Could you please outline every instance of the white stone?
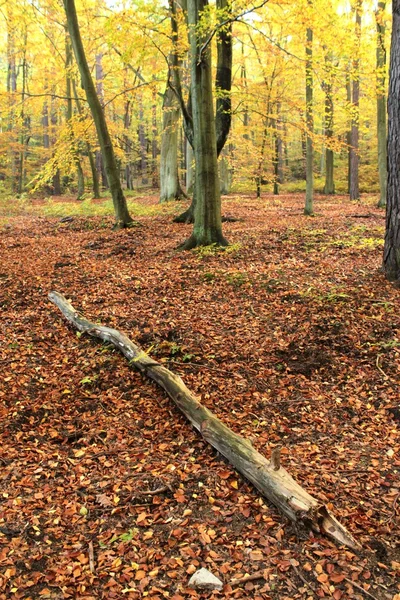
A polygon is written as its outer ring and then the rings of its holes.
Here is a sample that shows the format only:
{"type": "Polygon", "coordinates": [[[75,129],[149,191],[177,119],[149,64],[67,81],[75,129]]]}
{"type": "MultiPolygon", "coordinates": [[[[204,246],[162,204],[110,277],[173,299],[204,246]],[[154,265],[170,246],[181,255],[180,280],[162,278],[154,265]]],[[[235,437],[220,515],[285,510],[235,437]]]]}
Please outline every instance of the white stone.
{"type": "Polygon", "coordinates": [[[223,586],[223,582],[211,573],[211,572],[204,568],[201,568],[193,574],[189,581],[189,586],[195,588],[211,590],[222,590],[223,586]]]}

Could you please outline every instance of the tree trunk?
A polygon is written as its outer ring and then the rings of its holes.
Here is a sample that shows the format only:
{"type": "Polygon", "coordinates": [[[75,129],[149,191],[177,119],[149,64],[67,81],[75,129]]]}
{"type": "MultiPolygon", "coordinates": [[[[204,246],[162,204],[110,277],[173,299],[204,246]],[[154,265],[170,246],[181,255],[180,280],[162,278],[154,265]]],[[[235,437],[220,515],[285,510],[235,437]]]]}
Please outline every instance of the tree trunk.
{"type": "MultiPolygon", "coordinates": [[[[156,189],[159,185],[158,171],[157,164],[158,151],[157,138],[157,112],[156,97],[154,92],[153,96],[152,115],[152,139],[151,143],[152,151],[152,187],[156,189]]],[[[179,178],[177,174],[178,182],[179,185],[179,178]]]]}
{"type": "Polygon", "coordinates": [[[211,48],[208,39],[207,31],[199,29],[201,22],[201,15],[208,5],[208,0],[188,0],[188,13],[190,48],[191,94],[192,102],[194,149],[196,168],[195,184],[196,188],[196,201],[193,232],[191,236],[180,248],[185,249],[213,244],[228,245],[222,233],[220,184],[218,174],[217,149],[216,129],[213,102],[211,56],[211,48]]]}
{"type": "MultiPolygon", "coordinates": [[[[307,132],[306,143],[306,193],[304,214],[309,216],[313,214],[313,190],[314,186],[313,175],[313,94],[313,33],[312,27],[308,27],[306,35],[306,113],[306,128],[307,132]]],[[[312,8],[313,0],[308,0],[309,7],[312,8]]]]}
{"type": "MultiPolygon", "coordinates": [[[[103,53],[97,53],[95,57],[95,69],[96,91],[103,113],[104,111],[104,94],[103,79],[104,77],[102,59],[103,61],[103,53]]],[[[95,159],[96,167],[98,175],[99,180],[101,177],[101,182],[103,189],[107,189],[109,187],[108,185],[104,162],[103,157],[101,151],[96,151],[95,155],[95,159]]]]}
{"type": "Polygon", "coordinates": [[[350,150],[349,164],[350,168],[350,183],[349,190],[350,200],[359,200],[359,110],[360,88],[359,59],[359,55],[361,31],[361,8],[362,0],[357,0],[355,8],[355,27],[356,43],[355,58],[353,62],[352,91],[352,107],[353,111],[352,116],[350,150]]]}
{"type": "Polygon", "coordinates": [[[160,168],[160,202],[183,199],[183,194],[179,181],[178,162],[178,139],[179,117],[179,104],[175,94],[169,85],[164,93],[163,106],[163,119],[161,145],[160,168]]]}
{"type": "Polygon", "coordinates": [[[335,193],[334,176],[334,153],[330,146],[333,136],[334,109],[332,93],[332,74],[331,70],[332,66],[332,55],[327,53],[325,61],[327,75],[327,79],[324,85],[325,97],[325,134],[327,146],[325,150],[325,158],[326,162],[325,169],[325,177],[324,194],[330,195],[335,193]]]}
{"type": "Polygon", "coordinates": [[[221,454],[270,501],[287,517],[295,522],[302,522],[321,534],[329,536],[341,545],[346,545],[354,550],[361,548],[350,534],[336,519],[327,508],[305,491],[280,464],[279,448],[274,450],[270,462],[254,448],[250,441],[235,433],[225,425],[209,410],[202,405],[186,386],[181,378],[151,358],[125,335],[114,329],[91,322],[78,313],[64,296],[56,292],[51,292],[48,297],[61,311],[68,321],[72,323],[78,330],[112,344],[122,352],[132,365],[163,388],[179,409],[207,442],[221,454]]]}
{"type": "Polygon", "coordinates": [[[116,227],[127,227],[132,224],[132,220],[129,214],[126,201],[122,189],[119,174],[112,143],[105,118],[90,72],[86,58],[80,34],[78,22],[74,0],[63,0],[68,23],[68,27],[75,56],[80,72],[83,87],[85,90],[88,102],[96,128],[104,162],[108,181],[113,201],[116,221],[116,227]]]}
{"type": "Polygon", "coordinates": [[[85,184],[83,171],[78,150],[79,143],[75,138],[72,127],[73,108],[72,104],[73,100],[72,93],[72,78],[71,74],[72,56],[72,50],[70,40],[66,32],[66,38],[65,42],[66,56],[65,64],[66,80],[67,113],[67,118],[70,128],[71,145],[74,147],[74,151],[77,174],[77,199],[79,200],[83,197],[85,189],[85,184]]]}
{"type": "MultiPolygon", "coordinates": [[[[346,134],[346,139],[348,151],[347,156],[347,190],[350,195],[351,168],[351,141],[352,143],[351,136],[351,118],[350,120],[349,128],[346,134]]],[[[352,101],[351,80],[350,72],[347,69],[346,74],[346,99],[349,107],[352,101]]]]}
{"type": "Polygon", "coordinates": [[[7,58],[8,66],[7,73],[7,90],[9,97],[9,105],[8,109],[9,113],[8,125],[7,129],[11,133],[10,137],[11,141],[10,156],[10,176],[11,192],[17,192],[18,182],[17,170],[18,162],[18,153],[15,148],[15,145],[17,141],[13,133],[16,117],[15,110],[17,85],[17,78],[18,76],[16,62],[15,37],[15,32],[11,15],[7,22],[7,58]]]}
{"type": "MultiPolygon", "coordinates": [[[[177,222],[195,222],[193,234],[180,248],[190,248],[194,245],[206,245],[214,242],[223,245],[227,243],[222,234],[219,182],[208,180],[207,168],[200,174],[197,159],[198,153],[195,148],[194,129],[194,109],[192,117],[193,91],[194,87],[200,92],[196,97],[201,116],[197,110],[197,127],[201,121],[204,133],[213,129],[212,137],[216,140],[216,154],[218,158],[226,142],[231,126],[231,98],[230,94],[232,77],[232,24],[230,20],[217,30],[217,64],[215,86],[218,93],[215,120],[212,108],[213,102],[211,81],[211,57],[208,33],[189,28],[191,49],[191,91],[187,108],[184,104],[180,84],[178,55],[176,45],[178,33],[177,20],[173,11],[173,39],[175,44],[174,59],[174,75],[175,87],[179,96],[187,139],[193,145],[195,157],[195,190],[190,208],[173,220],[177,222]],[[203,198],[207,198],[207,203],[203,206],[199,195],[198,184],[202,189],[203,198]],[[196,214],[202,220],[196,227],[196,214]],[[211,188],[218,189],[214,197],[211,188]],[[196,183],[204,177],[204,183],[196,183]],[[199,50],[198,59],[194,52],[199,50]],[[209,121],[207,115],[212,119],[209,121]]],[[[208,0],[190,0],[188,14],[192,13],[192,18],[199,20],[203,8],[208,6],[208,0]]],[[[230,0],[216,0],[216,6],[225,21],[230,8],[230,0]]],[[[210,147],[211,138],[202,142],[209,158],[202,161],[203,165],[215,153],[210,147]]],[[[208,165],[212,167],[211,172],[215,172],[215,162],[213,158],[208,165]]],[[[169,0],[172,11],[176,9],[174,0],[169,0]]],[[[218,180],[218,170],[215,176],[218,180]]]]}
{"type": "Polygon", "coordinates": [[[387,147],[386,114],[386,69],[385,24],[385,15],[386,1],[382,0],[378,2],[378,9],[375,14],[376,19],[377,33],[376,63],[377,71],[377,138],[378,146],[378,166],[380,190],[380,198],[378,203],[378,207],[382,208],[386,206],[387,181],[387,147]]]}
{"type": "MultiPolygon", "coordinates": [[[[89,160],[90,167],[92,176],[92,182],[93,198],[96,199],[101,198],[100,189],[98,171],[97,172],[95,157],[90,146],[89,142],[86,142],[86,150],[89,160]]],[[[76,106],[80,116],[82,113],[82,109],[80,101],[78,95],[76,87],[76,83],[74,79],[72,79],[72,84],[76,106]]],[[[79,186],[79,171],[78,173],[78,188],[79,186]]]]}
{"type": "MultiPolygon", "coordinates": [[[[50,139],[50,145],[54,146],[56,142],[57,134],[56,128],[58,124],[58,114],[55,96],[54,93],[54,86],[53,88],[53,94],[51,98],[50,113],[51,132],[50,139]]],[[[60,171],[57,167],[57,169],[53,176],[52,181],[52,188],[51,193],[56,196],[60,196],[62,192],[61,185],[61,180],[60,171]]]]}
{"type": "Polygon", "coordinates": [[[141,179],[143,185],[148,185],[148,181],[147,148],[147,140],[144,125],[143,99],[140,97],[139,104],[139,117],[138,134],[140,151],[139,168],[141,179]]]}
{"type": "Polygon", "coordinates": [[[193,163],[194,159],[192,146],[189,142],[185,136],[185,148],[186,150],[185,155],[186,177],[186,194],[189,195],[193,193],[194,181],[194,172],[193,163]]]}
{"type": "Polygon", "coordinates": [[[231,190],[232,178],[232,172],[228,162],[225,156],[221,156],[223,157],[219,160],[219,165],[220,187],[221,195],[225,195],[229,194],[231,190]]]}
{"type": "Polygon", "coordinates": [[[400,283],[400,154],[400,0],[393,0],[392,6],[393,18],[389,76],[388,107],[388,172],[386,218],[386,229],[383,260],[383,270],[387,279],[400,283]]]}

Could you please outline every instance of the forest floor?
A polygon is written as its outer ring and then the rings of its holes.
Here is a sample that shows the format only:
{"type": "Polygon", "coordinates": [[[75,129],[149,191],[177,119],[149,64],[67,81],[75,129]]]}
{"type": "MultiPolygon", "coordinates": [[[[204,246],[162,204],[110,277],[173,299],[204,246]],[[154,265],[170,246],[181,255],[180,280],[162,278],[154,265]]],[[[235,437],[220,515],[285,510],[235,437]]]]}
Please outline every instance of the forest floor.
{"type": "MultiPolygon", "coordinates": [[[[134,230],[111,231],[112,218],[78,216],[67,222],[35,212],[0,217],[0,440],[0,599],[157,599],[240,598],[287,600],[314,598],[400,600],[400,438],[399,434],[400,330],[399,290],[387,282],[380,271],[385,215],[370,200],[355,204],[342,197],[316,198],[316,217],[303,217],[303,195],[266,197],[260,201],[244,195],[225,199],[222,212],[240,220],[223,224],[225,235],[232,244],[226,251],[209,248],[183,253],[175,250],[192,228],[171,223],[170,209],[158,209],[156,196],[136,201],[145,209],[134,230]],[[135,371],[117,351],[75,331],[46,296],[53,289],[65,294],[88,318],[124,331],[153,357],[181,375],[188,387],[227,425],[250,440],[268,458],[275,445],[282,444],[282,463],[305,489],[328,506],[364,547],[360,555],[336,545],[324,537],[294,527],[197,434],[162,391],[135,371]],[[223,592],[199,592],[188,587],[190,575],[203,565],[225,582],[223,592]]],[[[69,202],[69,215],[79,214],[79,203],[69,202]]]]}

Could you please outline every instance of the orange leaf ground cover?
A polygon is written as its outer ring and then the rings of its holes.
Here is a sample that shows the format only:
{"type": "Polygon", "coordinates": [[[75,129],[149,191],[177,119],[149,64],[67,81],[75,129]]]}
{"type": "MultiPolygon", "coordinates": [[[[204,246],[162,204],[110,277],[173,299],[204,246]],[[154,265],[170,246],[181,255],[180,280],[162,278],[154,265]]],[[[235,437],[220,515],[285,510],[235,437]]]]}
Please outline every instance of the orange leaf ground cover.
{"type": "MultiPolygon", "coordinates": [[[[152,599],[242,598],[290,600],[312,598],[400,598],[400,495],[399,390],[400,326],[399,293],[380,273],[384,215],[370,203],[350,204],[343,198],[318,198],[315,218],[302,216],[303,197],[294,195],[259,201],[246,197],[225,199],[224,212],[239,219],[223,226],[232,247],[224,251],[208,250],[179,253],[174,248],[190,233],[190,226],[172,224],[170,216],[140,217],[136,229],[112,232],[110,219],[76,217],[68,222],[24,215],[3,219],[0,234],[1,373],[0,380],[1,475],[0,480],[0,598],[152,599]],[[64,293],[88,317],[124,331],[153,356],[181,375],[189,387],[232,429],[250,438],[256,448],[268,456],[277,444],[283,445],[282,463],[309,492],[328,505],[365,548],[359,557],[324,538],[293,527],[198,436],[161,391],[133,370],[115,350],[75,332],[46,297],[51,289],[64,293]],[[188,588],[189,576],[200,567],[206,567],[225,582],[223,592],[201,592],[188,588]]],[[[155,196],[141,201],[154,206],[155,196]]]]}

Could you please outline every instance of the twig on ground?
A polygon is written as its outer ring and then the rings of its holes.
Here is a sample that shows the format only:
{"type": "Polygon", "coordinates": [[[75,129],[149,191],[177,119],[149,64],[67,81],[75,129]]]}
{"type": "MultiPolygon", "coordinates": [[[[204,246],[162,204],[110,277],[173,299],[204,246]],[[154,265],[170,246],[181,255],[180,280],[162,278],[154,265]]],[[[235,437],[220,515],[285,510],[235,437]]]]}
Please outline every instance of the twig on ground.
{"type": "Polygon", "coordinates": [[[240,578],[234,579],[232,579],[229,583],[231,586],[238,585],[245,583],[249,581],[252,581],[263,578],[265,579],[264,572],[265,571],[259,571],[255,573],[250,575],[246,575],[240,578]]]}
{"type": "Polygon", "coordinates": [[[95,572],[95,565],[94,552],[93,543],[91,540],[88,545],[89,563],[90,572],[93,573],[95,572]]]}
{"type": "Polygon", "coordinates": [[[362,592],[366,595],[374,600],[378,600],[377,597],[372,594],[366,590],[361,586],[355,582],[350,579],[346,578],[345,579],[346,583],[347,582],[357,589],[362,592]]]}
{"type": "Polygon", "coordinates": [[[306,579],[294,563],[293,559],[291,559],[290,562],[291,565],[295,571],[297,575],[306,586],[309,587],[314,594],[316,593],[314,586],[309,582],[306,579]]]}

